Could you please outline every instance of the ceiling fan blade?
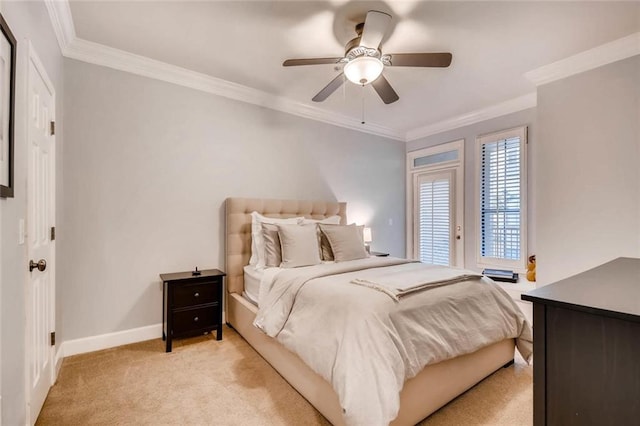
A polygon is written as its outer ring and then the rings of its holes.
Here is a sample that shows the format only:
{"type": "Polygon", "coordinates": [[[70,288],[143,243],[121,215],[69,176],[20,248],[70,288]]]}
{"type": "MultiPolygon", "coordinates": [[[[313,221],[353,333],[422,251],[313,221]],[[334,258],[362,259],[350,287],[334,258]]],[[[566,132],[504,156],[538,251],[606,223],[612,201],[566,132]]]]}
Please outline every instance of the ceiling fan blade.
{"type": "Polygon", "coordinates": [[[378,48],[388,28],[392,18],[388,13],[372,10],[367,13],[360,42],[360,46],[364,46],[370,48],[378,48]]]}
{"type": "Polygon", "coordinates": [[[283,62],[283,66],[287,67],[290,66],[313,65],[324,64],[335,64],[341,61],[344,58],[311,58],[309,59],[288,59],[283,62]]]}
{"type": "Polygon", "coordinates": [[[448,67],[452,60],[452,53],[410,53],[408,54],[390,54],[390,66],[427,67],[448,67]]]}
{"type": "Polygon", "coordinates": [[[375,90],[378,94],[385,104],[389,104],[399,100],[399,97],[386,78],[381,74],[375,81],[371,83],[375,90]]]}
{"type": "Polygon", "coordinates": [[[345,74],[341,73],[337,76],[315,96],[311,99],[315,102],[321,102],[325,100],[344,83],[344,75],[345,74]]]}

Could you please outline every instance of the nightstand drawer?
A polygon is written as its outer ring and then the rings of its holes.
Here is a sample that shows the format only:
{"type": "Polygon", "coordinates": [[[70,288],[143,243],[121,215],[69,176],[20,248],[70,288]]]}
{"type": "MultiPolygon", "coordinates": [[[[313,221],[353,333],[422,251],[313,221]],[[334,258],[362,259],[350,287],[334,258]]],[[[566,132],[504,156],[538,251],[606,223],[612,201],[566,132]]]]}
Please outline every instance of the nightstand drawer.
{"type": "Polygon", "coordinates": [[[174,312],[173,317],[173,330],[174,334],[179,334],[187,331],[196,330],[202,328],[217,326],[219,321],[220,305],[215,305],[211,306],[174,312]]]}
{"type": "Polygon", "coordinates": [[[180,286],[173,289],[174,293],[173,298],[173,308],[179,308],[203,304],[212,302],[216,300],[216,293],[219,284],[216,282],[208,282],[208,283],[180,286]]]}

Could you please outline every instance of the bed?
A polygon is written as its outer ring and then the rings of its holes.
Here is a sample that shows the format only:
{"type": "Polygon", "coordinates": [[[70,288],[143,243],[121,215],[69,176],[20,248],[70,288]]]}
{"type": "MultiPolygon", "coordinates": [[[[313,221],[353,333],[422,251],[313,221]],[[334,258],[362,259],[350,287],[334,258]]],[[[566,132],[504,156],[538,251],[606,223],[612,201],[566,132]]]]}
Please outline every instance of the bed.
{"type": "MultiPolygon", "coordinates": [[[[251,254],[251,213],[255,211],[267,217],[279,218],[304,217],[318,220],[336,215],[340,216],[342,224],[346,224],[346,204],[335,202],[230,198],[226,202],[226,264],[227,280],[225,306],[226,322],[232,327],[304,397],[324,416],[334,425],[345,425],[345,420],[338,396],[329,382],[315,372],[297,355],[290,351],[274,338],[268,336],[253,325],[258,309],[255,304],[249,301],[245,289],[245,269],[251,254]]],[[[515,344],[513,337],[486,346],[474,352],[433,364],[428,365],[415,376],[405,382],[400,393],[399,413],[391,425],[414,425],[503,366],[509,365],[513,360],[515,344]]]]}

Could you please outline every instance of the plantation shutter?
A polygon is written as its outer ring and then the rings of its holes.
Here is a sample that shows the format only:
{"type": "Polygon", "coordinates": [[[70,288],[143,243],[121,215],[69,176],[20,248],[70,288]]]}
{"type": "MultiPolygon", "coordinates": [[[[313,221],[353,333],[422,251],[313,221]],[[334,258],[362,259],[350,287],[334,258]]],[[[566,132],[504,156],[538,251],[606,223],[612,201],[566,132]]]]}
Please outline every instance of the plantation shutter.
{"type": "Polygon", "coordinates": [[[420,176],[418,192],[418,204],[419,208],[418,221],[419,260],[424,263],[450,266],[451,240],[451,177],[433,176],[420,176]]]}
{"type": "Polygon", "coordinates": [[[521,138],[516,136],[494,141],[482,143],[480,160],[481,164],[480,215],[481,236],[480,249],[482,257],[494,258],[517,261],[521,259],[521,150],[521,138]]]}

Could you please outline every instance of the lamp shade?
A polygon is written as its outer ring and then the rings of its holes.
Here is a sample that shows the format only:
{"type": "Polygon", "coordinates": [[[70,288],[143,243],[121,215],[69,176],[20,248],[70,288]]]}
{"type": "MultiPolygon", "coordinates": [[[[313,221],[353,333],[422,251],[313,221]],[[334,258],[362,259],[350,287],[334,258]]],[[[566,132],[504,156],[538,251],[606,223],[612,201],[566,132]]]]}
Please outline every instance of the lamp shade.
{"type": "Polygon", "coordinates": [[[366,226],[363,230],[363,239],[365,243],[369,243],[372,242],[372,235],[371,228],[367,227],[366,226]]]}
{"type": "Polygon", "coordinates": [[[356,84],[363,85],[369,84],[378,78],[382,72],[384,67],[383,63],[377,58],[369,56],[361,56],[352,60],[345,65],[343,70],[346,77],[352,82],[356,84]]]}

